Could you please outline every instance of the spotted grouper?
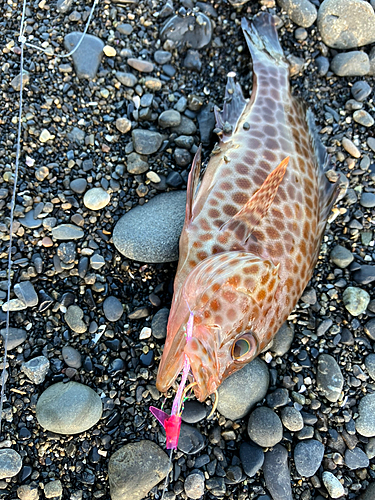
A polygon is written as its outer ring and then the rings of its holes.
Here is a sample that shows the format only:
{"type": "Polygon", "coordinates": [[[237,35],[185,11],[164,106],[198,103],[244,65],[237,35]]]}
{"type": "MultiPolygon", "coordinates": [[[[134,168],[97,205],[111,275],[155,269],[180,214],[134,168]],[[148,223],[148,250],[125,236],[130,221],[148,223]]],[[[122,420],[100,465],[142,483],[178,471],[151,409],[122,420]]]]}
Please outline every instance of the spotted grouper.
{"type": "Polygon", "coordinates": [[[273,16],[262,12],[250,22],[242,19],[242,28],[252,57],[254,80],[250,99],[245,99],[233,74],[228,74],[223,111],[216,110],[216,128],[219,138],[200,181],[201,151],[197,151],[188,180],[186,216],[180,242],[180,252],[166,341],[157,377],[157,388],[163,393],[172,385],[182,370],[186,359],[189,363],[196,397],[202,401],[215,391],[222,381],[255,358],[270,342],[295,306],[312,275],[318,256],[326,221],[337,195],[337,185],[328,181],[325,173],[330,167],[329,158],[317,135],[313,114],[302,102],[291,96],[288,67],[279,42],[273,16]],[[186,325],[193,316],[191,335],[186,336],[186,325]]]}

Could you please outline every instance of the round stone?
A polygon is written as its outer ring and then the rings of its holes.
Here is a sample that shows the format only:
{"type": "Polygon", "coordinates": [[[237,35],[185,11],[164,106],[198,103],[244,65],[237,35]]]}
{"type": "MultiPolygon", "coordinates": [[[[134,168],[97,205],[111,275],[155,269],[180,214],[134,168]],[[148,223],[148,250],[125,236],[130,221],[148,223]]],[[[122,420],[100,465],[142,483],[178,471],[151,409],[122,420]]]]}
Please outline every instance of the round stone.
{"type": "Polygon", "coordinates": [[[143,129],[136,129],[132,131],[132,138],[134,146],[135,151],[140,154],[149,155],[155,153],[160,147],[163,141],[163,136],[159,133],[154,131],[143,129]]]}
{"type": "Polygon", "coordinates": [[[302,27],[307,28],[311,26],[315,21],[317,17],[317,10],[315,6],[308,0],[278,0],[278,4],[285,10],[290,18],[298,25],[302,27]]]}
{"type": "Polygon", "coordinates": [[[180,435],[178,443],[178,448],[181,452],[192,455],[197,454],[205,447],[205,439],[201,433],[195,427],[182,423],[180,435]]]}
{"type": "Polygon", "coordinates": [[[375,354],[371,353],[365,359],[365,365],[368,373],[373,380],[375,380],[375,354]]]}
{"type": "Polygon", "coordinates": [[[198,472],[194,473],[188,475],[185,480],[184,487],[185,492],[188,498],[198,500],[203,496],[205,488],[205,482],[203,474],[198,472]]]}
{"type": "Polygon", "coordinates": [[[162,308],[155,314],[152,320],[151,326],[152,334],[154,338],[162,340],[166,337],[167,330],[167,326],[169,315],[169,308],[162,308]]]}
{"type": "Polygon", "coordinates": [[[320,466],[323,459],[324,453],[324,445],[318,441],[312,439],[299,442],[295,447],[294,452],[294,460],[295,464],[298,474],[304,477],[310,477],[314,475],[320,466]]]}
{"type": "Polygon", "coordinates": [[[62,485],[61,481],[57,479],[58,480],[51,481],[45,484],[44,489],[44,494],[46,498],[58,498],[62,495],[63,491],[62,485]]]}
{"type": "Polygon", "coordinates": [[[331,498],[335,498],[333,499],[339,498],[345,494],[345,491],[343,486],[340,482],[331,472],[325,471],[324,471],[322,475],[322,479],[325,486],[331,498]]]}
{"type": "Polygon", "coordinates": [[[263,470],[266,486],[271,495],[274,500],[278,499],[283,500],[293,500],[291,484],[290,470],[288,464],[288,452],[282,445],[278,444],[265,454],[265,458],[263,466],[263,470]]]}
{"type": "Polygon", "coordinates": [[[360,199],[360,203],[363,207],[367,208],[371,208],[375,207],[375,193],[363,192],[360,199]]]}
{"type": "Polygon", "coordinates": [[[39,356],[32,359],[22,364],[21,369],[31,381],[35,384],[39,384],[43,383],[50,367],[50,363],[48,359],[44,356],[39,356]]]}
{"type": "Polygon", "coordinates": [[[157,50],[156,52],[155,50],[154,57],[155,61],[159,64],[164,64],[168,63],[171,59],[172,58],[172,54],[170,52],[162,50],[157,50]]]}
{"type": "Polygon", "coordinates": [[[105,300],[103,304],[103,310],[106,318],[110,321],[115,322],[119,320],[122,317],[124,310],[123,306],[119,299],[113,296],[108,296],[105,300]]]}
{"type": "Polygon", "coordinates": [[[108,57],[115,57],[116,55],[116,49],[114,47],[107,45],[103,47],[103,50],[104,54],[108,57]]]}
{"type": "Polygon", "coordinates": [[[45,391],[40,396],[36,406],[36,416],[39,424],[46,430],[60,434],[70,435],[84,432],[94,426],[100,420],[102,413],[102,404],[100,396],[93,390],[89,387],[77,382],[71,381],[67,383],[60,382],[51,386],[45,391]]]}
{"type": "Polygon", "coordinates": [[[272,343],[270,350],[273,353],[277,356],[282,356],[288,352],[290,348],[293,341],[294,335],[294,328],[292,324],[290,326],[286,321],[278,331],[275,336],[272,343]]]}
{"type": "Polygon", "coordinates": [[[68,325],[74,332],[79,333],[85,333],[87,330],[87,326],[82,319],[84,314],[82,309],[78,306],[74,305],[70,305],[67,310],[65,316],[65,320],[68,325]]]}
{"type": "Polygon", "coordinates": [[[261,447],[252,442],[250,443],[243,442],[240,447],[240,453],[241,463],[244,471],[249,477],[253,477],[258,471],[262,466],[264,461],[264,453],[261,447]]]}
{"type": "Polygon", "coordinates": [[[368,437],[375,437],[375,393],[363,397],[359,404],[358,410],[359,416],[355,421],[356,427],[357,432],[363,436],[368,437]]]}
{"type": "Polygon", "coordinates": [[[241,418],[248,414],[255,404],[263,399],[267,393],[269,382],[269,371],[265,362],[257,358],[223,381],[218,390],[218,411],[225,417],[234,420],[241,418]]]}
{"type": "Polygon", "coordinates": [[[53,228],[52,229],[52,235],[55,240],[73,240],[82,238],[84,235],[84,231],[79,227],[72,224],[62,224],[53,228]]]}
{"type": "Polygon", "coordinates": [[[184,405],[184,409],[181,417],[184,422],[189,424],[193,424],[198,422],[202,420],[206,417],[207,413],[206,409],[207,407],[203,404],[197,401],[186,401],[184,405]]]}
{"type": "Polygon", "coordinates": [[[110,196],[101,186],[96,188],[92,188],[87,191],[84,196],[83,200],[84,204],[88,209],[93,210],[100,210],[108,205],[110,201],[110,196]]]}
{"type": "Polygon", "coordinates": [[[62,355],[65,362],[68,366],[77,369],[81,368],[82,364],[82,357],[80,352],[76,349],[70,346],[64,346],[62,349],[62,355]]]}
{"type": "Polygon", "coordinates": [[[301,430],[304,425],[303,418],[301,414],[298,410],[293,407],[284,407],[281,412],[281,419],[284,426],[285,427],[292,432],[296,432],[301,430]]]}
{"type": "Polygon", "coordinates": [[[125,214],[117,223],[113,232],[113,242],[118,251],[125,257],[143,262],[158,263],[174,261],[178,259],[178,244],[185,217],[186,203],[186,191],[174,191],[157,196],[143,206],[137,206],[125,214]]]}
{"type": "Polygon", "coordinates": [[[148,73],[153,71],[155,65],[151,62],[141,59],[130,58],[128,59],[127,60],[127,64],[140,72],[148,73]]]}
{"type": "Polygon", "coordinates": [[[363,110],[358,110],[353,113],[353,117],[354,121],[365,127],[369,128],[370,126],[371,128],[374,123],[374,119],[373,118],[367,111],[363,110]]]}
{"type": "Polygon", "coordinates": [[[371,93],[372,89],[368,82],[364,81],[358,81],[353,84],[351,91],[353,98],[357,101],[361,102],[365,100],[371,93]]]}
{"type": "Polygon", "coordinates": [[[357,447],[353,449],[347,449],[345,452],[345,464],[352,470],[363,468],[367,468],[369,465],[369,459],[363,450],[357,447]]]}
{"type": "Polygon", "coordinates": [[[121,117],[116,120],[115,125],[118,131],[119,130],[123,135],[131,130],[131,122],[128,118],[124,117],[121,117]]]}
{"type": "Polygon", "coordinates": [[[171,109],[165,111],[161,113],[158,119],[159,126],[162,128],[175,127],[181,124],[181,116],[179,112],[175,110],[171,109]]]}
{"type": "Polygon", "coordinates": [[[352,316],[358,316],[366,311],[366,309],[370,301],[370,296],[366,291],[361,289],[357,287],[349,287],[344,290],[343,296],[343,302],[345,307],[352,316]]]}
{"type": "Polygon", "coordinates": [[[345,150],[352,156],[355,158],[360,158],[361,154],[359,150],[351,140],[345,137],[342,140],[342,145],[345,150]]]}
{"type": "Polygon", "coordinates": [[[0,479],[10,478],[16,476],[22,468],[22,459],[20,455],[14,450],[9,448],[0,449],[0,479]]]}
{"type": "Polygon", "coordinates": [[[135,87],[138,82],[137,78],[134,74],[125,72],[121,72],[117,71],[115,75],[116,79],[122,84],[127,87],[135,87]]]}
{"type": "Polygon", "coordinates": [[[344,269],[345,268],[349,266],[354,259],[353,255],[349,250],[344,247],[340,245],[336,245],[332,250],[330,254],[330,257],[332,261],[336,266],[344,269]]]}
{"type": "Polygon", "coordinates": [[[331,69],[336,75],[341,76],[363,76],[369,73],[370,69],[370,62],[367,53],[360,51],[350,51],[352,52],[340,53],[335,55],[331,63],[331,69]]]}
{"type": "Polygon", "coordinates": [[[275,412],[269,408],[265,407],[259,407],[254,410],[249,417],[248,426],[248,432],[250,439],[260,446],[265,447],[273,447],[282,440],[283,433],[281,420],[275,412]]]}
{"type": "Polygon", "coordinates": [[[86,179],[82,178],[78,178],[73,180],[70,182],[70,188],[76,193],[80,194],[84,193],[87,187],[87,183],[86,179]]]}
{"type": "Polygon", "coordinates": [[[331,402],[335,402],[339,399],[343,387],[344,379],[339,366],[334,358],[327,354],[321,354],[318,359],[317,376],[317,389],[322,392],[327,399],[331,402]]]}

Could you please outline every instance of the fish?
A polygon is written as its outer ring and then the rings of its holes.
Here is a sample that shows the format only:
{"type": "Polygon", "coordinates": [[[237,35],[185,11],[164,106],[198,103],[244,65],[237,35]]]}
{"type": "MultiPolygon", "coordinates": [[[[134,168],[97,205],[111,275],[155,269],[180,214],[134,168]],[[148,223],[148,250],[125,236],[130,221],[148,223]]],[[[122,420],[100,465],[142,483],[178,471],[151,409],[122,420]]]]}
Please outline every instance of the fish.
{"type": "Polygon", "coordinates": [[[167,329],[167,336],[157,375],[156,387],[164,394],[180,374],[186,358],[190,364],[195,396],[202,401],[215,392],[223,381],[258,356],[268,345],[295,307],[313,273],[318,257],[326,222],[338,194],[338,184],[327,180],[326,171],[332,168],[330,157],[319,138],[313,113],[302,101],[292,96],[289,81],[289,68],[279,41],[273,15],[263,12],[254,17],[251,23],[244,17],[241,26],[252,58],[253,84],[250,98],[246,100],[233,73],[229,73],[222,110],[215,109],[218,141],[201,176],[201,146],[196,153],[188,179],[185,221],[179,243],[179,259],[167,329]],[[192,333],[187,339],[186,326],[193,316],[192,333]]]}

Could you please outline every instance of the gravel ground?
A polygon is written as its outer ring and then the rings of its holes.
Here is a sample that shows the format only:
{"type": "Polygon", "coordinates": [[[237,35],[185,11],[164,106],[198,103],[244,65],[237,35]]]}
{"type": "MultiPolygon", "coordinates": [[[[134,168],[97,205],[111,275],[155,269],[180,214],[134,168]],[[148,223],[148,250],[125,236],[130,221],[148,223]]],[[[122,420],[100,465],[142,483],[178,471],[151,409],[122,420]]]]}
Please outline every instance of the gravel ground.
{"type": "MultiPolygon", "coordinates": [[[[250,57],[239,26],[242,15],[252,16],[262,8],[276,15],[281,44],[290,63],[292,90],[314,110],[323,140],[336,163],[342,189],[324,238],[320,258],[312,281],[270,350],[221,386],[219,412],[207,422],[208,405],[190,401],[186,406],[179,448],[173,459],[173,478],[164,498],[215,498],[277,500],[337,498],[368,500],[375,498],[375,300],[370,296],[375,279],[373,223],[375,202],[374,117],[375,23],[374,3],[361,0],[261,0],[234,6],[235,2],[155,1],[99,2],[82,46],[72,58],[54,58],[74,47],[89,15],[90,5],[70,0],[49,4],[43,0],[26,8],[28,41],[46,47],[48,54],[25,48],[24,99],[21,164],[15,215],[10,336],[0,458],[0,498],[128,499],[159,498],[169,466],[163,431],[147,409],[151,404],[160,407],[163,399],[154,386],[163,343],[176,266],[177,244],[184,213],[186,183],[192,157],[202,142],[206,159],[214,146],[212,105],[222,105],[227,72],[235,70],[246,96],[251,89],[250,57]]],[[[21,5],[1,1],[2,92],[0,150],[0,301],[0,329],[5,327],[7,259],[10,202],[16,146],[17,106],[20,80],[18,35],[21,5]]]]}

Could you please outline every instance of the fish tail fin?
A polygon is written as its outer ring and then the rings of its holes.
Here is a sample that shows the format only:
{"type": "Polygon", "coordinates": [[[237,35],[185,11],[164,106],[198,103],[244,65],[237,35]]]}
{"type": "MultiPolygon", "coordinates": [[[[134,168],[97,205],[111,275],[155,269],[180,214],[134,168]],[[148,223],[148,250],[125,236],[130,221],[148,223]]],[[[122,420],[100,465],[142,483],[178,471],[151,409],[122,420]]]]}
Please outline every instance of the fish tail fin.
{"type": "Polygon", "coordinates": [[[270,13],[262,12],[253,18],[251,23],[245,18],[242,19],[241,26],[249,48],[254,64],[258,61],[264,61],[266,58],[270,62],[279,66],[288,67],[288,65],[279,41],[275,24],[274,18],[270,13]]]}

